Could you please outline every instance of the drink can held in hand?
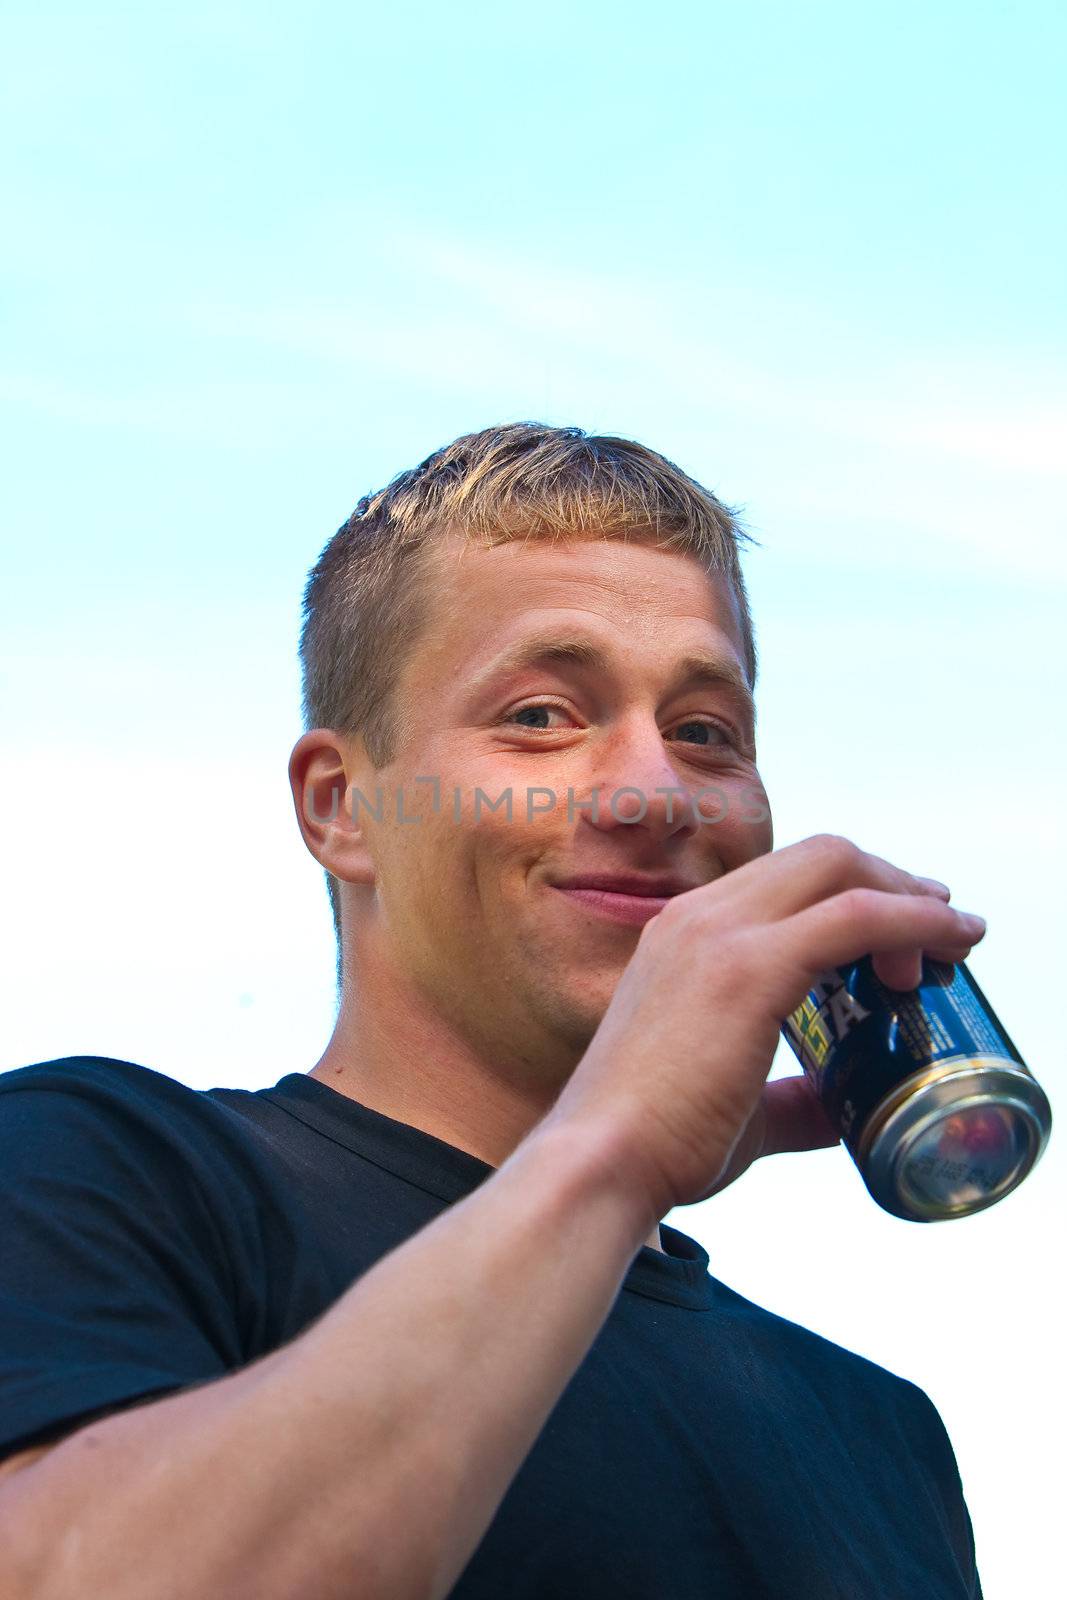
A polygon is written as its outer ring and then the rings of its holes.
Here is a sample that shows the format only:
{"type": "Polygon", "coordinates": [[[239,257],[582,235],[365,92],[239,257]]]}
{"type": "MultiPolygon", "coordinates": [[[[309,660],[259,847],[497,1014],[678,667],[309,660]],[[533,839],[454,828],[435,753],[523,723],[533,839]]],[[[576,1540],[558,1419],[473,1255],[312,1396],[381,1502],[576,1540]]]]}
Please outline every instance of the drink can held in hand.
{"type": "Polygon", "coordinates": [[[965,1216],[996,1203],[1022,1182],[1043,1152],[1052,1126],[1048,1098],[1022,1060],[966,966],[924,960],[921,984],[912,991],[894,991],[879,981],[869,956],[825,974],[782,1028],[874,1198],[889,1213],[908,1220],[929,1222],[965,1216]]]}

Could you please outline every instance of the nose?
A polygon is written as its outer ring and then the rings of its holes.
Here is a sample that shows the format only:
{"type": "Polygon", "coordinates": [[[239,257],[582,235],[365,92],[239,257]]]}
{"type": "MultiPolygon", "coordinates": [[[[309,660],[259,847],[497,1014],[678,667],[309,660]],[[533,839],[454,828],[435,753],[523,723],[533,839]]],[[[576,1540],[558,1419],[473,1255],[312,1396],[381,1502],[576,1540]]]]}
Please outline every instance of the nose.
{"type": "Polygon", "coordinates": [[[582,813],[597,829],[610,832],[622,827],[661,839],[695,833],[701,825],[696,813],[691,789],[681,781],[671,761],[662,736],[653,719],[636,714],[613,729],[596,756],[589,778],[589,789],[579,797],[582,813]],[[593,790],[598,791],[595,812],[591,803],[593,790]]]}

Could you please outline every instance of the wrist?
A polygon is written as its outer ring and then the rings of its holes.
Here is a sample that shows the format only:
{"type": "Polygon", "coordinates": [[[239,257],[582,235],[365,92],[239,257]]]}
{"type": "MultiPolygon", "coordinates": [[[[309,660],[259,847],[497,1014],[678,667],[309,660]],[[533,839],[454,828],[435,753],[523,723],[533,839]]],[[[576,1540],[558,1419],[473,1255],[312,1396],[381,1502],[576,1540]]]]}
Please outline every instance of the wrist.
{"type": "Polygon", "coordinates": [[[569,1219],[595,1216],[609,1219],[610,1230],[631,1259],[656,1229],[669,1204],[660,1209],[638,1178],[631,1142],[620,1127],[601,1117],[556,1114],[554,1109],[526,1138],[511,1160],[521,1156],[533,1162],[547,1176],[562,1214],[569,1219]]]}

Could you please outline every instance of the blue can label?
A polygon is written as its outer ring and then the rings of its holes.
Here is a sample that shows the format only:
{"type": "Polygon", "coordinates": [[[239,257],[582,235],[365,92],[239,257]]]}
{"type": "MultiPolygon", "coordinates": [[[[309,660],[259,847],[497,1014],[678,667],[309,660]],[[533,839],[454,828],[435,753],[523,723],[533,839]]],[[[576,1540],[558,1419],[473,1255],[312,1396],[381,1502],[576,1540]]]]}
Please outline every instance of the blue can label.
{"type": "Polygon", "coordinates": [[[923,979],[915,991],[892,991],[879,980],[869,956],[858,962],[832,970],[821,978],[798,1009],[784,1022],[782,1030],[853,1155],[867,1120],[880,1103],[905,1079],[941,1061],[978,1056],[998,1059],[1026,1071],[1025,1065],[966,966],[923,961],[923,979]]]}

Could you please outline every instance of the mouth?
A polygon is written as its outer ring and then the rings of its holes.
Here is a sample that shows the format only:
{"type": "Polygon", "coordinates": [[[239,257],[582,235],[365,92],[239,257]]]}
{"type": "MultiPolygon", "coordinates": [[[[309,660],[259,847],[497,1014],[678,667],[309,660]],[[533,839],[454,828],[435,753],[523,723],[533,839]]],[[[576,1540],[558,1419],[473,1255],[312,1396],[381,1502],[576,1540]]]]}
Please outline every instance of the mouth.
{"type": "Polygon", "coordinates": [[[619,875],[588,875],[549,886],[568,899],[580,913],[632,926],[641,926],[654,918],[672,898],[696,886],[668,877],[644,879],[619,875]]]}
{"type": "Polygon", "coordinates": [[[556,888],[558,892],[585,913],[628,925],[643,925],[659,913],[668,902],[669,897],[631,894],[592,889],[556,888]]]}

